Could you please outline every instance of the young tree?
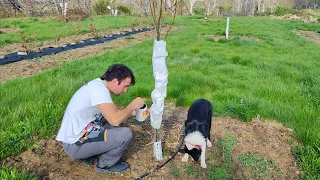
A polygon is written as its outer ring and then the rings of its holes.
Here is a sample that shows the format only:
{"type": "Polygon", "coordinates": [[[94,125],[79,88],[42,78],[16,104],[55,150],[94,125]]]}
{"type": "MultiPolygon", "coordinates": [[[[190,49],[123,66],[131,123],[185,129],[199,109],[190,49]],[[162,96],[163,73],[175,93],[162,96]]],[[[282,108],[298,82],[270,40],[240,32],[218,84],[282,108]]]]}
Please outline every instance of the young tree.
{"type": "MultiPolygon", "coordinates": [[[[161,32],[162,26],[164,22],[164,14],[166,3],[162,0],[149,0],[150,6],[150,10],[153,20],[156,32],[156,39],[154,42],[152,60],[153,69],[153,73],[155,81],[155,88],[151,94],[153,104],[150,109],[150,118],[151,126],[156,129],[156,141],[154,144],[154,154],[157,160],[162,160],[162,151],[161,140],[159,139],[158,130],[160,127],[162,122],[162,118],[164,107],[164,101],[167,92],[168,72],[166,65],[165,60],[168,55],[166,48],[166,39],[169,32],[172,26],[168,29],[166,34],[164,40],[161,40],[161,32]]],[[[174,14],[172,24],[173,25],[176,13],[176,5],[174,9],[174,14]]],[[[175,6],[177,3],[175,1],[175,6]]]]}

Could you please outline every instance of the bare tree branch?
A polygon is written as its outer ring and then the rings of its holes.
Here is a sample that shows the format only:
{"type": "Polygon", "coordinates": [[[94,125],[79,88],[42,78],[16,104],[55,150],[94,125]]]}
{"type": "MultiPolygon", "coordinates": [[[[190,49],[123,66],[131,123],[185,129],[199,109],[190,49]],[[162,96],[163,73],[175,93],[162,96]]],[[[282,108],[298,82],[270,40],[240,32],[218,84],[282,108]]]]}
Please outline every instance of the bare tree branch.
{"type": "Polygon", "coordinates": [[[170,32],[173,25],[174,24],[177,12],[178,0],[176,0],[175,4],[174,5],[175,9],[174,7],[174,14],[172,22],[169,28],[166,33],[165,40],[166,41],[169,31],[170,32]]]}

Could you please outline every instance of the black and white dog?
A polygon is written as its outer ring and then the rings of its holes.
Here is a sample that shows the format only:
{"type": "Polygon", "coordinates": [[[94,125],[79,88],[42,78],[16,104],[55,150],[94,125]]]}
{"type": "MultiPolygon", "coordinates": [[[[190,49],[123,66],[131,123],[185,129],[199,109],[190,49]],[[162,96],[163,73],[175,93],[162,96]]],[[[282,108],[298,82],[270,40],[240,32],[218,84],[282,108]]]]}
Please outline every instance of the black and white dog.
{"type": "Polygon", "coordinates": [[[184,143],[185,143],[182,147],[179,152],[186,153],[182,159],[183,162],[187,162],[189,155],[191,156],[194,161],[198,161],[199,156],[201,161],[201,167],[206,168],[205,158],[206,146],[210,147],[213,145],[210,141],[211,120],[212,118],[212,104],[208,100],[204,99],[197,99],[191,106],[188,111],[187,119],[185,122],[185,136],[184,143]]]}

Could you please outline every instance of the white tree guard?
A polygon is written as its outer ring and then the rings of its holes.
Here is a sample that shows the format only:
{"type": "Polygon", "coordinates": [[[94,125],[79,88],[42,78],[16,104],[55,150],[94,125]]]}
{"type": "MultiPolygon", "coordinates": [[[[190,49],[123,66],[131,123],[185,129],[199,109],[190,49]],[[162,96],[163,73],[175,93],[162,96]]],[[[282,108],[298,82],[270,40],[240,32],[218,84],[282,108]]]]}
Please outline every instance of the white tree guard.
{"type": "Polygon", "coordinates": [[[226,30],[226,34],[225,32],[226,36],[226,39],[230,38],[229,37],[229,23],[230,19],[231,18],[227,17],[227,21],[226,30]]]}
{"type": "Polygon", "coordinates": [[[162,40],[159,41],[155,40],[154,43],[152,60],[153,68],[153,73],[155,80],[155,89],[153,90],[151,95],[153,104],[152,105],[150,109],[150,116],[151,126],[156,129],[160,129],[164,107],[164,100],[167,94],[168,72],[165,61],[168,54],[166,50],[166,41],[162,40]]]}

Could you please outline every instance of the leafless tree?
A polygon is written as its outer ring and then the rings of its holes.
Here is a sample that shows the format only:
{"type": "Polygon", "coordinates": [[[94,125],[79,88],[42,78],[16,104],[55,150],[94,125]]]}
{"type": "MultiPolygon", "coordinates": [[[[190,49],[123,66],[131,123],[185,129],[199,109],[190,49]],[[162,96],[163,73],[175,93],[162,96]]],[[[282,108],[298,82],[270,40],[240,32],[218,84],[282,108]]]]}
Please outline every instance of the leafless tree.
{"type": "Polygon", "coordinates": [[[58,4],[57,0],[54,0],[54,3],[57,15],[59,15],[61,11],[60,8],[59,4],[58,4]]]}
{"type": "Polygon", "coordinates": [[[189,14],[192,15],[194,14],[193,11],[194,6],[197,0],[189,0],[189,14]]]}
{"type": "Polygon", "coordinates": [[[205,1],[206,11],[206,15],[212,15],[214,10],[217,8],[215,7],[218,7],[220,3],[220,0],[207,0],[205,1]]]}

